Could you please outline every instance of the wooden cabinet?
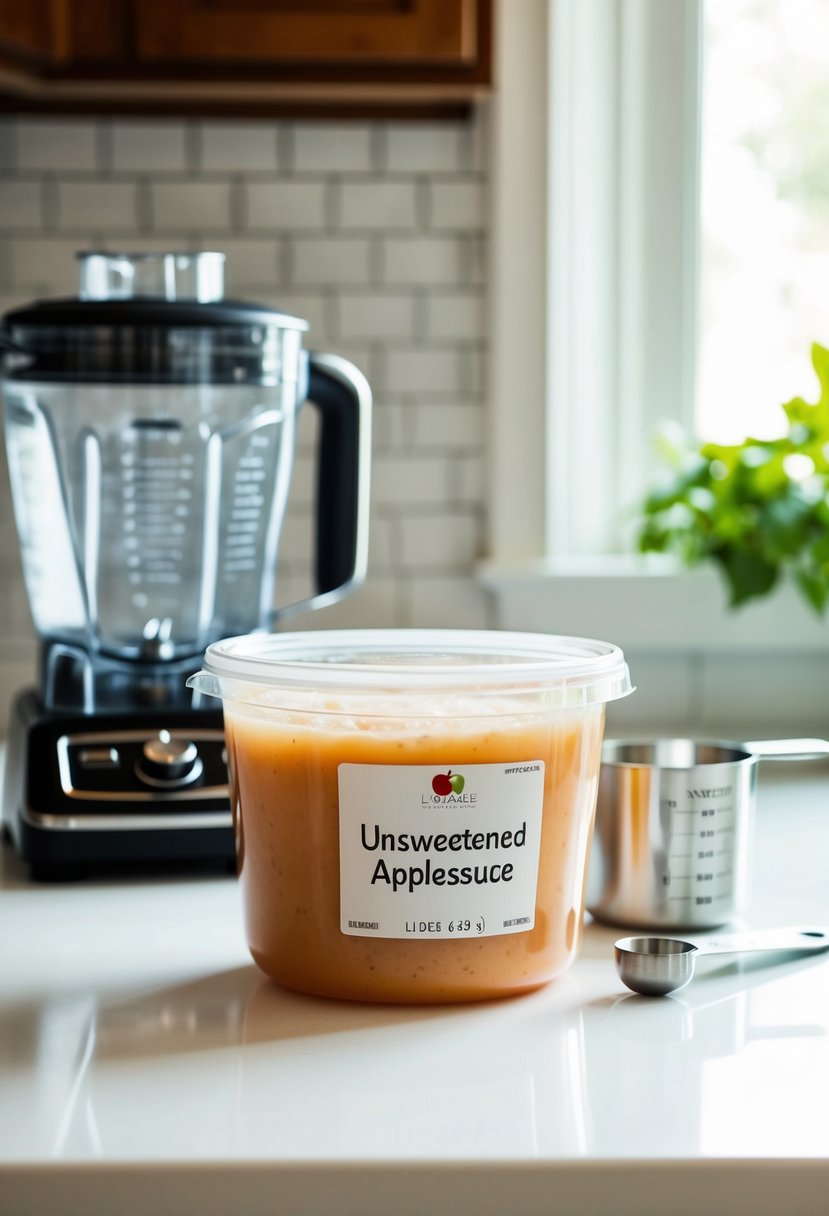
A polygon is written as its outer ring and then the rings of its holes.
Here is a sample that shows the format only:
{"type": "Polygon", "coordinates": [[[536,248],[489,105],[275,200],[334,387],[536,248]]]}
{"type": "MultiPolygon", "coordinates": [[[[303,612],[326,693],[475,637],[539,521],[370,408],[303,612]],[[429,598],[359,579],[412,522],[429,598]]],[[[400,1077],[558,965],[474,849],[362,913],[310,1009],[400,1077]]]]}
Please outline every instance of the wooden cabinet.
{"type": "Polygon", "coordinates": [[[492,0],[0,0],[0,108],[5,111],[354,116],[361,114],[458,114],[491,85],[492,0]]]}

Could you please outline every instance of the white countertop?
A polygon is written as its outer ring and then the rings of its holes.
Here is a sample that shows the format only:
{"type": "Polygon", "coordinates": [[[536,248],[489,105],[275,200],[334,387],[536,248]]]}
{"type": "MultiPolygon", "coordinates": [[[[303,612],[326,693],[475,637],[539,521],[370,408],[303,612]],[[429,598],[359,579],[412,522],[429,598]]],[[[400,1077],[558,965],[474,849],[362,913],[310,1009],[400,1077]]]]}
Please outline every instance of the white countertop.
{"type": "MultiPolygon", "coordinates": [[[[567,976],[531,996],[476,1006],[386,1008],[309,999],[280,990],[257,971],[245,950],[237,885],[231,877],[33,885],[9,847],[3,846],[0,879],[0,1212],[18,1215],[221,1213],[351,1216],[583,1214],[825,1214],[829,1201],[829,954],[776,962],[700,960],[693,985],[672,998],[648,999],[627,994],[613,970],[612,943],[623,931],[589,924],[579,960],[567,976]]],[[[761,766],[754,888],[746,926],[829,922],[829,766],[810,764],[761,766]]]]}

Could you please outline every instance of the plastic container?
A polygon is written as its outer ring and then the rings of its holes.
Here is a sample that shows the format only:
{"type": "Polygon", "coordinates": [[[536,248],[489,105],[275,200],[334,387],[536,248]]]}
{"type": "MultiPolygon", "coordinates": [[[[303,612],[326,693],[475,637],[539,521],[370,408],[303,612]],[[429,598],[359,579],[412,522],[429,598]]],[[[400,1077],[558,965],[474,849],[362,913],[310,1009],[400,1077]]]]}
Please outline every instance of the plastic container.
{"type": "Polygon", "coordinates": [[[211,646],[190,687],[223,700],[238,858],[248,941],[253,958],[266,973],[288,988],[325,996],[365,1001],[432,1003],[489,999],[531,991],[563,972],[575,958],[581,935],[586,870],[596,799],[606,703],[632,690],[622,651],[608,643],[555,636],[488,632],[399,630],[319,632],[234,638],[211,646]]]}

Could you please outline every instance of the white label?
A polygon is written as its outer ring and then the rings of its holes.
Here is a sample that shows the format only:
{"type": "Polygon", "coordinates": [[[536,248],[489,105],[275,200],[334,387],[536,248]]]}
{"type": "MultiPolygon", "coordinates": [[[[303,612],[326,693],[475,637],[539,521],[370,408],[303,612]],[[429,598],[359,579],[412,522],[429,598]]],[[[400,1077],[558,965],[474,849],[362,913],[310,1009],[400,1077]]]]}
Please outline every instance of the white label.
{"type": "Polygon", "coordinates": [[[465,938],[526,932],[534,927],[544,783],[544,762],[532,760],[506,764],[463,764],[457,770],[426,765],[339,765],[341,931],[348,935],[387,938],[465,938]]]}

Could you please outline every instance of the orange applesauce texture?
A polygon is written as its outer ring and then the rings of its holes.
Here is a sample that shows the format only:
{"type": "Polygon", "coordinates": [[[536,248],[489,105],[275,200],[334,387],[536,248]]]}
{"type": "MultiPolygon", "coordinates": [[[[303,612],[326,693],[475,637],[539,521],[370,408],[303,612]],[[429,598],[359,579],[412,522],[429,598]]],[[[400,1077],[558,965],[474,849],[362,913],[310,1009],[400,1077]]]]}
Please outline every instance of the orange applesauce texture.
{"type": "Polygon", "coordinates": [[[287,988],[329,997],[392,1003],[436,1003],[490,999],[534,990],[565,970],[574,959],[581,939],[585,878],[596,796],[605,705],[512,715],[478,709],[469,717],[359,716],[326,707],[323,712],[286,711],[226,701],[224,707],[239,870],[248,941],[255,963],[287,988]],[[340,867],[338,769],[340,764],[431,765],[446,772],[474,764],[511,763],[543,760],[545,776],[534,928],[528,931],[476,938],[408,940],[345,935],[340,930],[340,867]]]}

